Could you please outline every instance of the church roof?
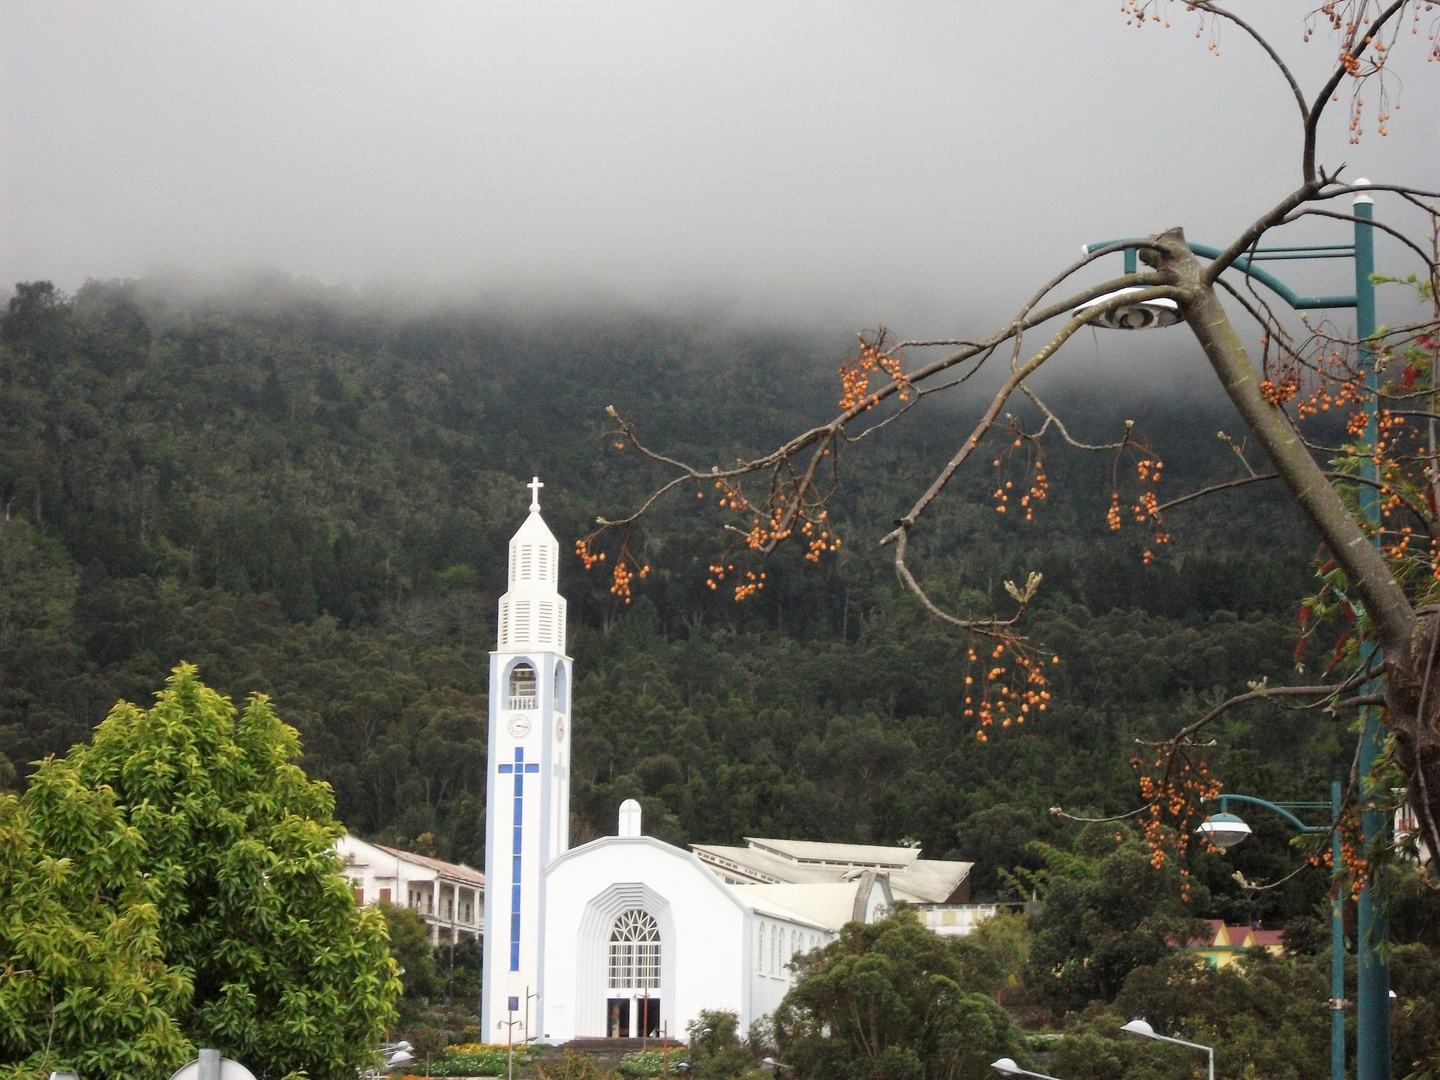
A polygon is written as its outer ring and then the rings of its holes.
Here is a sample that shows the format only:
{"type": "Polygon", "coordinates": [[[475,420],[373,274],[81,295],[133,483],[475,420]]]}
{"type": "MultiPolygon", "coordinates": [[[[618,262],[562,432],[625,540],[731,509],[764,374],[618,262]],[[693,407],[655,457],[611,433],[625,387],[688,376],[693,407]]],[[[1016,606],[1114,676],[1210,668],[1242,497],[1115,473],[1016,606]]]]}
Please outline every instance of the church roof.
{"type": "Polygon", "coordinates": [[[867,870],[888,875],[894,898],[911,903],[946,903],[969,875],[974,863],[922,859],[918,850],[912,848],[841,844],[746,837],[748,847],[694,844],[690,847],[716,874],[749,884],[837,884],[853,881],[867,870]]]}
{"type": "MultiPolygon", "coordinates": [[[[856,919],[857,894],[861,885],[858,880],[853,882],[810,884],[748,884],[728,887],[757,904],[779,905],[836,932],[847,923],[856,919]]],[[[863,909],[859,917],[863,919],[863,909]]]]}
{"type": "Polygon", "coordinates": [[[782,919],[817,929],[828,929],[827,925],[816,919],[772,899],[747,893],[721,881],[694,853],[667,843],[653,836],[642,835],[638,836],[602,836],[562,853],[546,869],[547,874],[562,863],[580,859],[607,858],[606,849],[616,845],[646,845],[692,868],[707,885],[718,890],[741,909],[752,911],[764,916],[782,919]]]}
{"type": "Polygon", "coordinates": [[[768,852],[793,862],[819,865],[903,870],[918,859],[920,852],[915,848],[861,845],[746,837],[746,841],[752,849],[768,852]]]}
{"type": "Polygon", "coordinates": [[[545,542],[558,545],[558,542],[541,515],[538,509],[532,509],[523,523],[512,537],[512,542],[516,541],[545,542]]]}

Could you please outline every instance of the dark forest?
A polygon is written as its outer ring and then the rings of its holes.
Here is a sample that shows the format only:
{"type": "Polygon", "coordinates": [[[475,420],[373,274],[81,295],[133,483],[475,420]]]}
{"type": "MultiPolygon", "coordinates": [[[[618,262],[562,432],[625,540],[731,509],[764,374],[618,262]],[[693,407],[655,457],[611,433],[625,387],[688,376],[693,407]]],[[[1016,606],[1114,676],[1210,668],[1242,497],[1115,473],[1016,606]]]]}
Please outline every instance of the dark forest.
{"type": "MultiPolygon", "coordinates": [[[[566,550],[599,515],[622,511],[656,479],[647,462],[606,438],[605,406],[616,403],[655,446],[718,462],[754,452],[833,408],[846,340],[638,314],[504,315],[456,307],[394,312],[286,282],[184,303],[145,283],[91,283],[67,297],[41,282],[16,287],[0,332],[0,780],[17,788],[35,760],[84,740],[118,698],[145,703],[181,659],[235,700],[262,691],[303,735],[306,771],[334,786],[340,816],[356,833],[481,866],[487,660],[507,538],[523,518],[532,472],[545,479],[545,515],[566,550]]],[[[631,542],[650,570],[627,606],[609,592],[610,577],[571,558],[562,569],[577,676],[574,841],[610,831],[621,799],[641,798],[649,831],[671,841],[735,842],[745,834],[920,845],[929,856],[976,860],[975,898],[1015,896],[1014,869],[1040,866],[1031,841],[1068,845],[1076,828],[1048,812],[1115,813],[1136,807],[1135,740],[1162,738],[1253,679],[1294,680],[1298,607],[1314,586],[1316,546],[1280,491],[1256,485],[1185,505],[1167,519],[1172,541],[1147,566],[1142,532],[1107,528],[1112,458],[1049,447],[1050,495],[1028,522],[994,513],[989,475],[950,493],[912,558],[933,593],[974,612],[1005,605],[1004,581],[1046,575],[1026,627],[1033,640],[1057,652],[1048,711],[981,744],[960,709],[966,643],[902,594],[877,541],[915,486],[952,448],[959,419],[937,407],[918,422],[876,435],[841,459],[830,515],[845,545],[815,565],[784,549],[766,564],[767,588],[742,602],[706,587],[706,568],[725,552],[724,515],[705,491],[681,492],[631,542]]],[[[1051,390],[1073,430],[1111,437],[1132,416],[1165,463],[1167,496],[1239,475],[1235,456],[1216,431],[1239,429],[1225,402],[1187,385],[1139,398],[1121,382],[1051,390]]],[[[1349,770],[1354,734],[1331,716],[1265,707],[1230,712],[1218,727],[1210,765],[1230,789],[1276,798],[1319,798],[1349,770]]],[[[1241,920],[1308,914],[1326,891],[1319,872],[1249,898],[1229,878],[1277,879],[1295,865],[1283,831],[1257,819],[1258,840],[1227,860],[1192,854],[1212,915],[1241,920]]]]}

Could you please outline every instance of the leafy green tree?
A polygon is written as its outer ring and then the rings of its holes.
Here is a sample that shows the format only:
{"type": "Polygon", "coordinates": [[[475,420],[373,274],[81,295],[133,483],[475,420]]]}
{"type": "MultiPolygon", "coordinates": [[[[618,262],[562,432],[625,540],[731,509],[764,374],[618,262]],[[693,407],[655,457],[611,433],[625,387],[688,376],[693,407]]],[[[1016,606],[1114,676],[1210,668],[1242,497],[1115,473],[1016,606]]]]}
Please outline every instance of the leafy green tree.
{"type": "Polygon", "coordinates": [[[1203,889],[1195,886],[1186,905],[1182,873],[1170,859],[1159,869],[1152,863],[1153,853],[1136,834],[1114,826],[1091,825],[1078,839],[1075,853],[1037,844],[1048,869],[1027,879],[1043,889],[1043,909],[1032,918],[1033,937],[1029,958],[1028,980],[1051,1006],[1059,1012],[1080,1011],[1091,1001],[1112,1001],[1134,968],[1158,962],[1179,944],[1208,930],[1208,925],[1195,919],[1193,910],[1209,901],[1203,889]]]}
{"type": "Polygon", "coordinates": [[[979,1080],[989,1074],[989,1063],[999,1056],[1016,1054],[1021,1041],[1005,1010],[994,1001],[995,972],[958,941],[930,933],[911,912],[903,911],[874,924],[849,923],[836,941],[795,961],[801,978],[776,1011],[774,1021],[777,1044],[798,1077],[822,1077],[843,1080],[979,1080]]]}
{"type": "MultiPolygon", "coordinates": [[[[91,1074],[146,1078],[165,1076],[191,1044],[216,1046],[266,1078],[305,1075],[315,1080],[350,1077],[384,1034],[399,987],[380,912],[356,907],[332,848],[342,827],[332,819],[332,794],[292,763],[299,754],[299,736],[257,694],[239,715],[232,703],[201,683],[193,666],[180,665],[148,711],[122,701],[96,730],[93,741],[42,763],[17,808],[32,850],[7,862],[18,886],[27,887],[35,866],[50,867],[58,906],[69,878],[71,894],[93,888],[91,934],[124,917],[133,922],[123,942],[130,995],[101,1009],[97,993],[116,994],[115,978],[51,959],[47,984],[6,1010],[10,1060],[34,1060],[38,1052],[74,1061],[91,1074]],[[127,1059],[97,1070],[95,1056],[112,1055],[107,1027],[134,1033],[127,1059]],[[152,996],[132,970],[138,967],[160,991],[152,996]],[[170,1024],[147,1012],[162,1009],[170,1024]]],[[[29,932],[31,954],[64,933],[73,915],[50,933],[44,920],[9,932],[29,932]]]]}
{"type": "Polygon", "coordinates": [[[404,987],[404,997],[414,999],[427,999],[436,995],[438,981],[434,952],[430,942],[429,929],[422,916],[414,909],[383,902],[375,906],[383,913],[387,928],[390,953],[397,965],[398,973],[404,987]]]}
{"type": "Polygon", "coordinates": [[[37,772],[24,799],[0,792],[0,1036],[0,1077],[29,1079],[65,1066],[85,1076],[162,1077],[185,1060],[191,1046],[176,1017],[192,996],[192,983],[186,972],[166,964],[160,912],[164,886],[148,873],[144,838],[109,789],[90,789],[53,766],[37,772]]]}
{"type": "Polygon", "coordinates": [[[1131,971],[1115,1001],[1107,1007],[1096,1002],[1056,1045],[1052,1067],[1069,1080],[1174,1080],[1194,1076],[1204,1060],[1198,1052],[1136,1040],[1119,1033],[1120,1025],[1135,1017],[1146,1017],[1158,1031],[1215,1047],[1217,1076],[1264,1076],[1276,1080],[1322,1080],[1329,1075],[1329,1014],[1326,1008],[1328,957],[1274,957],[1256,949],[1223,968],[1211,967],[1181,952],[1131,971]]]}
{"type": "Polygon", "coordinates": [[[724,1010],[702,1010],[687,1026],[690,1048],[689,1075],[701,1080],[758,1080],[767,1075],[759,1067],[757,1046],[741,1039],[737,1013],[724,1010]]]}

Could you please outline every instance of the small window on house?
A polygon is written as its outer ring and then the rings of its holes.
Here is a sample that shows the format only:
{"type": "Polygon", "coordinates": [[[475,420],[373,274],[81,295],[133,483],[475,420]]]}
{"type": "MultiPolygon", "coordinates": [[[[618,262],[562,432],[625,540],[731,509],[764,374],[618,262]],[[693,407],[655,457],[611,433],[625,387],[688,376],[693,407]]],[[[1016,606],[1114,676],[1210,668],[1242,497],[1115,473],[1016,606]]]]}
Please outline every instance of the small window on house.
{"type": "Polygon", "coordinates": [[[561,712],[567,711],[567,691],[565,667],[563,663],[556,663],[554,678],[554,710],[561,712]]]}
{"type": "Polygon", "coordinates": [[[536,700],[537,687],[536,674],[533,667],[525,663],[521,663],[512,668],[509,679],[509,709],[533,709],[537,707],[536,700]]]}

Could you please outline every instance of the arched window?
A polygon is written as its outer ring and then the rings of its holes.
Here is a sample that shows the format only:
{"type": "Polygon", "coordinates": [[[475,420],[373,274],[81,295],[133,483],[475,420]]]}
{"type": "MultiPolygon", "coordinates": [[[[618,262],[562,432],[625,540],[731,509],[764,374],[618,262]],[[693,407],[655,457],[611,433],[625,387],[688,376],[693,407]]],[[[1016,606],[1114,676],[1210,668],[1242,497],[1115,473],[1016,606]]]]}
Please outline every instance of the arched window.
{"type": "Polygon", "coordinates": [[[763,921],[757,921],[756,971],[759,973],[764,973],[765,941],[765,925],[763,921]]]}
{"type": "Polygon", "coordinates": [[[533,709],[537,707],[536,697],[537,689],[536,673],[533,667],[525,663],[520,663],[511,669],[509,680],[509,709],[533,709]]]}
{"type": "Polygon", "coordinates": [[[554,678],[554,710],[561,712],[567,711],[567,691],[565,667],[563,663],[556,663],[554,678]]]}
{"type": "Polygon", "coordinates": [[[611,990],[658,990],[660,986],[660,935],[658,925],[652,916],[640,909],[631,909],[622,913],[614,923],[610,937],[609,950],[609,985],[611,990]]]}

